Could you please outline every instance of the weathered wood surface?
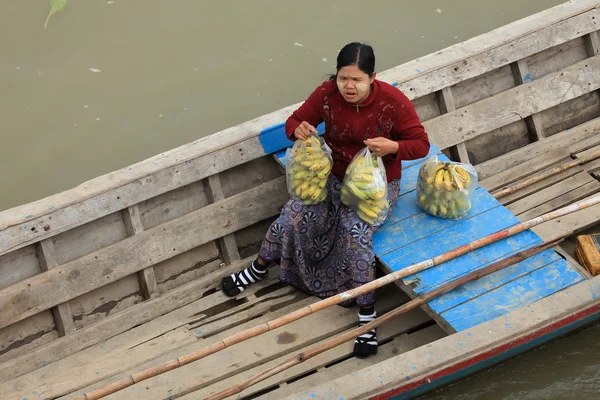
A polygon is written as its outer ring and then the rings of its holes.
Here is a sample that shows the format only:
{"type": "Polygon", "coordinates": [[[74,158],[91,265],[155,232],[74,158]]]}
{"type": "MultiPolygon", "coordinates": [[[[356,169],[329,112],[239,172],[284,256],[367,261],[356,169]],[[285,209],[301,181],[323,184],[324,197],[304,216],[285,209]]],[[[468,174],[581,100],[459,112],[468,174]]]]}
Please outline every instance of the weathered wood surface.
{"type": "MultiPolygon", "coordinates": [[[[139,284],[145,299],[156,297],[159,293],[153,266],[144,269],[138,273],[139,284]]],[[[131,236],[142,233],[144,229],[141,219],[138,205],[133,205],[123,212],[124,220],[128,235],[131,236]]]]}
{"type": "MultiPolygon", "coordinates": [[[[538,236],[544,240],[548,240],[555,237],[571,232],[577,233],[596,224],[600,221],[600,206],[596,205],[586,209],[578,211],[555,220],[549,221],[537,226],[532,229],[538,236]]],[[[594,195],[586,197],[586,198],[593,197],[594,195]]]]}
{"type": "Polygon", "coordinates": [[[555,150],[567,149],[569,153],[575,153],[580,146],[588,140],[596,141],[600,134],[600,118],[596,118],[588,122],[584,123],[579,126],[528,145],[521,148],[475,166],[479,176],[480,180],[484,180],[498,173],[509,169],[534,158],[555,150]]]}
{"type": "MultiPolygon", "coordinates": [[[[515,81],[517,85],[525,84],[531,81],[531,75],[526,61],[523,59],[511,64],[511,66],[515,81]]],[[[544,129],[541,118],[540,114],[537,113],[525,118],[525,121],[530,132],[534,135],[537,140],[543,139],[545,136],[544,129]]]]}
{"type": "Polygon", "coordinates": [[[35,245],[32,245],[0,257],[0,289],[2,289],[12,285],[30,277],[40,273],[41,271],[37,254],[37,250],[35,245]]]}
{"type": "MultiPolygon", "coordinates": [[[[238,249],[234,233],[232,233],[218,239],[219,246],[222,256],[224,262],[228,264],[232,262],[240,259],[240,255],[238,249]]],[[[209,202],[214,203],[224,199],[225,198],[220,180],[219,175],[213,175],[208,178],[206,191],[209,202]]]]}
{"type": "Polygon", "coordinates": [[[269,216],[277,214],[288,199],[285,181],[285,176],[216,203],[209,205],[187,215],[132,236],[114,245],[78,259],[42,274],[33,277],[0,291],[0,303],[14,305],[0,315],[0,328],[122,278],[150,266],[259,221],[269,216]],[[271,193],[266,198],[263,193],[271,193]]]}
{"type": "Polygon", "coordinates": [[[563,70],[548,74],[546,78],[537,80],[525,85],[518,86],[500,93],[493,97],[483,99],[467,106],[424,123],[426,130],[434,135],[438,147],[443,149],[474,138],[482,134],[501,127],[585,94],[598,89],[600,85],[600,55],[577,63],[563,70]]]}
{"type": "MultiPolygon", "coordinates": [[[[60,336],[63,336],[70,333],[74,330],[73,316],[71,310],[70,303],[66,302],[57,305],[51,309],[54,319],[56,328],[60,336]]],[[[37,246],[38,259],[40,264],[41,271],[43,272],[48,271],[58,266],[54,245],[51,239],[47,239],[40,242],[37,246]]]]}
{"type": "MultiPolygon", "coordinates": [[[[158,317],[198,300],[210,292],[214,291],[221,278],[237,271],[248,263],[250,258],[233,263],[232,265],[181,286],[159,297],[142,303],[110,316],[94,324],[40,347],[10,361],[0,364],[0,380],[9,380],[57,361],[77,352],[99,343],[137,326],[148,322],[157,319],[158,329],[164,329],[163,321],[158,317]]],[[[149,334],[153,334],[154,330],[148,329],[149,334]]],[[[139,335],[136,330],[134,335],[139,335]]]]}

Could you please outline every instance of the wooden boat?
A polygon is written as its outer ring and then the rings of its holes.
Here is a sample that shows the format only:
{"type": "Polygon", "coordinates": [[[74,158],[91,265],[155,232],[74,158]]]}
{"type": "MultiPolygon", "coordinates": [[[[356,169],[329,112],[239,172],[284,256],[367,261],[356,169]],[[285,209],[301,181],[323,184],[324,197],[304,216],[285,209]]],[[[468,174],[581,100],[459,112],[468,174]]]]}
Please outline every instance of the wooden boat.
{"type": "MultiPolygon", "coordinates": [[[[0,213],[0,399],[65,399],[94,390],[131,374],[197,350],[224,337],[317,301],[278,283],[277,271],[233,300],[225,297],[217,287],[221,277],[241,268],[255,254],[267,228],[288,198],[278,154],[291,144],[284,136],[282,123],[297,105],[293,105],[93,180],[65,192],[0,213]]],[[[511,225],[600,192],[600,160],[573,167],[497,200],[490,193],[567,160],[578,159],[600,149],[600,81],[599,0],[571,1],[438,52],[381,73],[380,79],[396,84],[414,103],[433,142],[431,153],[476,165],[481,185],[473,194],[473,209],[464,221],[447,221],[424,214],[415,207],[416,172],[423,160],[403,163],[402,195],[392,217],[373,239],[381,274],[395,271],[511,225]]],[[[243,391],[237,398],[282,399],[408,399],[462,378],[584,326],[600,318],[600,277],[593,277],[575,260],[572,240],[525,261],[453,291],[382,326],[378,332],[381,344],[378,355],[362,360],[352,358],[351,343],[339,346],[243,391]]],[[[112,399],[200,399],[248,378],[299,351],[355,326],[356,310],[332,307],[190,364],[146,380],[106,397],[112,399]]],[[[465,273],[564,233],[577,233],[593,227],[600,219],[600,205],[546,223],[380,289],[378,307],[380,314],[465,273]]]]}

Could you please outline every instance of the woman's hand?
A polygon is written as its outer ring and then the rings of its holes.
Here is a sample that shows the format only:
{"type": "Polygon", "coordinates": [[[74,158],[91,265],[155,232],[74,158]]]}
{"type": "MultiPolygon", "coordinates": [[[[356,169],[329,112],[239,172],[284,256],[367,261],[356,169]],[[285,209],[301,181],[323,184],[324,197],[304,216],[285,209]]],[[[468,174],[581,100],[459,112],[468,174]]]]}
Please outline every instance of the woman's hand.
{"type": "Polygon", "coordinates": [[[308,122],[304,121],[295,129],[294,134],[294,136],[298,139],[302,140],[306,140],[309,139],[312,134],[318,134],[317,130],[310,124],[308,122]]]}
{"type": "Polygon", "coordinates": [[[399,144],[396,142],[386,138],[382,137],[377,137],[365,140],[364,143],[368,147],[371,152],[377,156],[382,157],[389,154],[395,154],[398,152],[399,144]]]}

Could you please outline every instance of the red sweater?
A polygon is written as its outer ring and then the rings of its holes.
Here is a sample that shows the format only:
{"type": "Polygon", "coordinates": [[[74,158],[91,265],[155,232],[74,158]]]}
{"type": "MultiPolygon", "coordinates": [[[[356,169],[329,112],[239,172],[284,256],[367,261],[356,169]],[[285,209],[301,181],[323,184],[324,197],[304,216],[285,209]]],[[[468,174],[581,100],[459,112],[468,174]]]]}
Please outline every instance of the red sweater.
{"type": "Polygon", "coordinates": [[[295,140],[294,132],[303,120],[315,126],[325,121],[325,130],[324,139],[332,150],[333,165],[332,172],[341,182],[348,165],[356,154],[365,147],[363,141],[368,138],[383,137],[399,142],[398,154],[383,156],[388,182],[401,178],[401,160],[410,160],[425,157],[428,153],[430,145],[428,137],[410,100],[398,89],[382,81],[374,80],[371,93],[365,101],[358,105],[346,102],[338,90],[335,82],[327,81],[320,85],[296,111],[286,120],[286,134],[291,141],[295,140]]]}

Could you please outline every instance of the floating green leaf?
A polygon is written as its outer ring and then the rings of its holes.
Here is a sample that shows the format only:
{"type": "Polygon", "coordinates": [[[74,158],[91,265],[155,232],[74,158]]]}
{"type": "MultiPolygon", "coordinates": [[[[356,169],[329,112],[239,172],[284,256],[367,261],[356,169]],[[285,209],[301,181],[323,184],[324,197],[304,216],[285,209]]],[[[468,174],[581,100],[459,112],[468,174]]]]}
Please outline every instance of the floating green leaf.
{"type": "Polygon", "coordinates": [[[65,8],[67,4],[67,0],[50,0],[51,8],[50,12],[45,22],[44,27],[46,29],[47,29],[47,25],[49,21],[52,16],[65,8]]]}

